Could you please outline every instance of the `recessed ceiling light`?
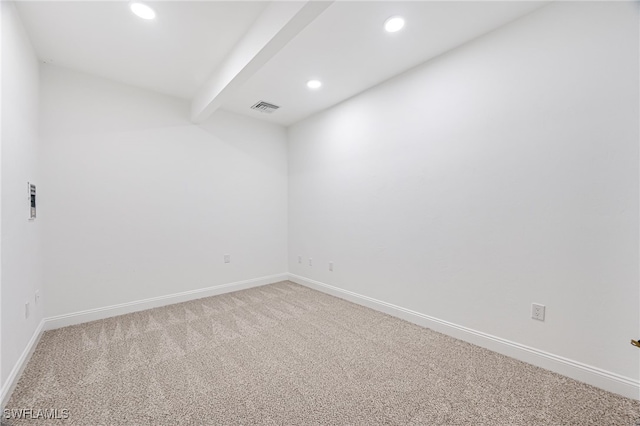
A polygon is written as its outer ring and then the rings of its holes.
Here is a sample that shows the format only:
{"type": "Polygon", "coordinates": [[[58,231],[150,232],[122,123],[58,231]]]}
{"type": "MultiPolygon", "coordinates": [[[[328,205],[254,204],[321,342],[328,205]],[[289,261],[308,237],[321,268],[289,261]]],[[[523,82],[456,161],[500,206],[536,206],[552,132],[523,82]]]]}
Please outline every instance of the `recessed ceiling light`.
{"type": "Polygon", "coordinates": [[[307,82],[307,84],[308,88],[313,89],[317,89],[321,87],[322,85],[322,83],[318,80],[311,80],[307,82]]]}
{"type": "Polygon", "coordinates": [[[394,16],[389,18],[385,21],[384,27],[387,32],[396,32],[400,30],[404,27],[405,22],[403,17],[398,16],[394,16]]]}
{"type": "Polygon", "coordinates": [[[133,13],[139,17],[143,19],[148,20],[154,19],[156,15],[154,10],[150,7],[142,3],[134,2],[136,3],[131,3],[130,7],[133,13]]]}

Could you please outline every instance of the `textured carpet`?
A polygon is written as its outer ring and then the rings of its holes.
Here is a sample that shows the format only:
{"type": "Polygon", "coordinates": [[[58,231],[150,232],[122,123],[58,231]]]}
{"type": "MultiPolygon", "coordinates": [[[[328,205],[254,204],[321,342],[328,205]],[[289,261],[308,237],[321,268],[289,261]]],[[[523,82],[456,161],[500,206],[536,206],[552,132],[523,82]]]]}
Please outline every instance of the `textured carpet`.
{"type": "Polygon", "coordinates": [[[634,425],[640,414],[639,403],[386,315],[288,282],[271,285],[45,332],[9,403],[7,409],[68,410],[68,420],[8,420],[6,424],[143,425],[372,425],[381,424],[404,425],[634,425]]]}

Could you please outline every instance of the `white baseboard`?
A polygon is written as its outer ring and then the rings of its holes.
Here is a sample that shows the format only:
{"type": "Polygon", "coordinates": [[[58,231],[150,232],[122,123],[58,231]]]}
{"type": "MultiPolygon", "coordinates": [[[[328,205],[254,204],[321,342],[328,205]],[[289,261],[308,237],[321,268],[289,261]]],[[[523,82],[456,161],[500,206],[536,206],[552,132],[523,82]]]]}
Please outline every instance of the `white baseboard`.
{"type": "Polygon", "coordinates": [[[43,319],[39,324],[21,355],[14,366],[0,392],[0,397],[1,407],[4,409],[11,395],[17,384],[20,377],[32,355],[39,341],[44,329],[45,320],[43,319]]]}
{"type": "Polygon", "coordinates": [[[173,294],[42,319],[0,391],[0,402],[5,406],[44,331],[153,308],[270,284],[289,279],[294,282],[388,314],[517,359],[592,385],[640,401],[640,381],[636,380],[514,342],[474,330],[417,312],[297,275],[285,273],[173,294]]]}
{"type": "Polygon", "coordinates": [[[44,319],[44,330],[49,330],[88,322],[173,304],[217,295],[279,282],[289,279],[287,273],[274,275],[230,283],[199,289],[177,293],[119,304],[50,317],[44,319]]]}
{"type": "Polygon", "coordinates": [[[7,379],[5,384],[0,390],[0,401],[4,409],[21,375],[36,347],[44,331],[97,320],[139,311],[226,293],[274,283],[288,279],[288,273],[280,274],[242,281],[224,284],[210,287],[125,303],[45,318],[41,321],[7,379]]]}
{"type": "Polygon", "coordinates": [[[479,346],[563,375],[608,391],[640,401],[640,381],[620,375],[537,349],[481,332],[417,312],[304,277],[289,273],[289,280],[296,283],[388,314],[474,344],[479,346]]]}

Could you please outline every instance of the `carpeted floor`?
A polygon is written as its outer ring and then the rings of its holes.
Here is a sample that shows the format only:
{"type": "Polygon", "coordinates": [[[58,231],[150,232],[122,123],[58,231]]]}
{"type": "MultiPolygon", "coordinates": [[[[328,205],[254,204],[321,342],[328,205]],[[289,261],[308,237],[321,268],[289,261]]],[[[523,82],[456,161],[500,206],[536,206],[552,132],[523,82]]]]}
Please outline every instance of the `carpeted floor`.
{"type": "Polygon", "coordinates": [[[27,408],[68,410],[68,420],[8,420],[6,424],[143,425],[478,425],[605,425],[631,426],[640,418],[640,403],[598,389],[389,316],[288,282],[271,285],[45,332],[10,401],[7,409],[27,408]]]}

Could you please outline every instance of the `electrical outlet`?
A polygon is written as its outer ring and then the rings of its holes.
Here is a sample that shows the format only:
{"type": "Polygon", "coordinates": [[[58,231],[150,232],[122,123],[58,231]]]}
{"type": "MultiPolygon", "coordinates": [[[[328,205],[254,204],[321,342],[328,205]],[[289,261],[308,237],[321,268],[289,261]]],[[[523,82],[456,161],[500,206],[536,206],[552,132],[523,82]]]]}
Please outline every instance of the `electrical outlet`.
{"type": "Polygon", "coordinates": [[[329,271],[333,271],[333,262],[329,262],[329,271]]]}
{"type": "Polygon", "coordinates": [[[35,293],[34,300],[36,305],[37,304],[39,303],[40,296],[40,292],[38,289],[35,293]]]}
{"type": "Polygon", "coordinates": [[[533,303],[532,305],[531,316],[532,318],[540,321],[544,321],[545,319],[545,312],[546,308],[544,305],[533,303]]]}
{"type": "Polygon", "coordinates": [[[312,266],[312,258],[309,258],[308,261],[309,266],[312,266]]]}
{"type": "Polygon", "coordinates": [[[229,254],[225,254],[224,257],[224,263],[230,263],[230,256],[229,254]]]}
{"type": "Polygon", "coordinates": [[[27,319],[28,318],[30,313],[29,310],[29,301],[25,302],[25,319],[27,319]]]}
{"type": "Polygon", "coordinates": [[[302,262],[302,256],[299,255],[297,258],[299,264],[303,263],[302,262]]]}

